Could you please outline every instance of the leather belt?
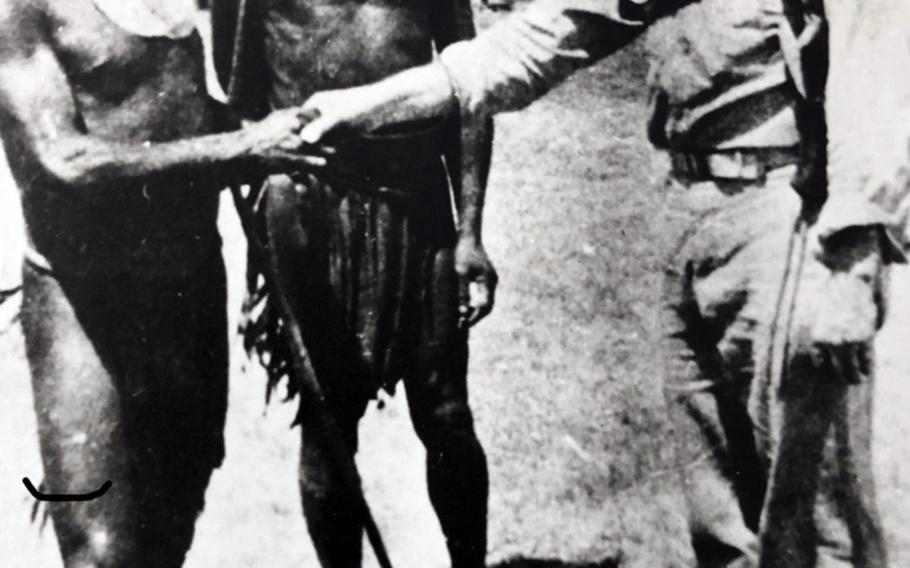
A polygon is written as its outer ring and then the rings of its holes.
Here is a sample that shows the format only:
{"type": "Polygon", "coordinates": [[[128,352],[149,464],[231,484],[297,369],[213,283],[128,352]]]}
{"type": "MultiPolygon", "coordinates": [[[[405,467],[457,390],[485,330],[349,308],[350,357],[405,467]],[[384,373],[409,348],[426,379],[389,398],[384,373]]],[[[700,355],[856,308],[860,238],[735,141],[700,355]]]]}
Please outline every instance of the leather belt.
{"type": "Polygon", "coordinates": [[[673,176],[692,181],[727,180],[755,181],[764,179],[768,171],[799,163],[800,159],[797,147],[788,148],[757,148],[745,150],[718,151],[712,152],[693,152],[669,151],[673,176]]]}

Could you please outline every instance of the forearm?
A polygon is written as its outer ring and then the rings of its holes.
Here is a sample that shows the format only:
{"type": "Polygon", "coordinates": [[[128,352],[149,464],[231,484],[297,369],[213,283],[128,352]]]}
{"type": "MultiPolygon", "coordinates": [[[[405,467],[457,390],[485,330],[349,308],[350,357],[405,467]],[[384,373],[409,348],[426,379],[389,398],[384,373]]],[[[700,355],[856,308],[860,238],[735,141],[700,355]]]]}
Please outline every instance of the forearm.
{"type": "Polygon", "coordinates": [[[471,40],[458,41],[442,50],[438,61],[399,73],[379,82],[364,86],[314,94],[303,107],[311,113],[311,123],[303,132],[307,142],[317,142],[326,132],[340,130],[365,131],[400,122],[443,117],[459,107],[464,116],[478,115],[490,116],[499,112],[519,109],[541,96],[576,70],[594,62],[627,44],[653,19],[689,0],[621,0],[538,0],[523,11],[510,16],[471,40]],[[629,16],[627,6],[637,6],[629,16]]]}
{"type": "Polygon", "coordinates": [[[906,26],[895,26],[904,13],[902,0],[871,0],[861,3],[826,0],[826,11],[829,29],[830,65],[825,106],[828,129],[828,197],[817,222],[817,229],[823,245],[837,241],[838,234],[845,231],[855,234],[854,227],[881,227],[888,238],[883,241],[888,258],[900,259],[907,244],[906,226],[910,209],[910,124],[907,112],[910,107],[910,83],[906,71],[910,61],[910,52],[906,48],[906,26]],[[869,89],[867,85],[888,85],[882,89],[869,89]]]}
{"type": "Polygon", "coordinates": [[[456,107],[456,100],[445,68],[437,62],[406,70],[376,83],[343,91],[343,100],[337,101],[345,106],[344,113],[344,127],[357,131],[368,131],[392,124],[430,119],[449,115],[456,107]]]}
{"type": "Polygon", "coordinates": [[[579,69],[610,55],[633,40],[654,19],[683,4],[686,0],[537,0],[521,11],[500,21],[471,41],[455,43],[441,53],[441,60],[446,68],[462,111],[471,114],[478,113],[490,115],[522,108],[539,98],[579,69]]]}
{"type": "Polygon", "coordinates": [[[218,178],[228,173],[228,168],[241,165],[250,158],[251,147],[240,130],[231,133],[217,134],[163,143],[126,144],[105,141],[85,135],[74,135],[56,138],[37,145],[38,161],[49,180],[61,188],[75,190],[115,190],[119,187],[140,185],[175,176],[202,174],[218,178]]]}
{"type": "Polygon", "coordinates": [[[482,226],[486,192],[491,160],[493,133],[493,123],[490,117],[473,117],[462,121],[460,131],[461,142],[460,165],[462,176],[459,216],[459,233],[461,238],[471,239],[478,243],[482,242],[482,226]]]}

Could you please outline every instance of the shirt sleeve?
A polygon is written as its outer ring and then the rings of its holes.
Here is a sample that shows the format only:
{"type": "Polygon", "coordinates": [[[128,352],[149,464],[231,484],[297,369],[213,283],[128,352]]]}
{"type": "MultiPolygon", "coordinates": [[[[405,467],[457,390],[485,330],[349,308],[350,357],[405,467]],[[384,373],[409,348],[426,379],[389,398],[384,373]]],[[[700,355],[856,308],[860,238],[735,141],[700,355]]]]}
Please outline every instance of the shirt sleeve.
{"type": "Polygon", "coordinates": [[[458,42],[445,49],[440,58],[449,75],[455,93],[463,112],[492,114],[522,108],[540,97],[575,71],[608,55],[628,43],[660,15],[687,2],[680,0],[535,0],[527,8],[500,21],[471,41],[458,42]]]}
{"type": "Polygon", "coordinates": [[[910,212],[910,72],[910,20],[901,0],[826,0],[826,14],[829,26],[830,68],[826,92],[826,118],[828,126],[828,198],[820,213],[816,226],[822,241],[848,227],[878,225],[885,229],[893,259],[906,261],[905,250],[908,244],[907,223],[910,212]]]}

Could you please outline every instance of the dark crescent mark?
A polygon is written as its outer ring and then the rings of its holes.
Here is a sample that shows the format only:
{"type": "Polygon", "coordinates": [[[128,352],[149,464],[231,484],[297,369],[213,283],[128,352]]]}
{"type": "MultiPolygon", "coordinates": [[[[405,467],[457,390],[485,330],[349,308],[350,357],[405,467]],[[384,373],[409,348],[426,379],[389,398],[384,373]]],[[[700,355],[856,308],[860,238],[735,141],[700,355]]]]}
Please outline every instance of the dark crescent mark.
{"type": "Polygon", "coordinates": [[[93,500],[102,496],[109,490],[112,485],[110,480],[104,482],[99,489],[87,493],[79,494],[46,494],[38,491],[27,477],[23,477],[22,481],[28,491],[36,500],[54,502],[65,502],[88,501],[93,500]]]}

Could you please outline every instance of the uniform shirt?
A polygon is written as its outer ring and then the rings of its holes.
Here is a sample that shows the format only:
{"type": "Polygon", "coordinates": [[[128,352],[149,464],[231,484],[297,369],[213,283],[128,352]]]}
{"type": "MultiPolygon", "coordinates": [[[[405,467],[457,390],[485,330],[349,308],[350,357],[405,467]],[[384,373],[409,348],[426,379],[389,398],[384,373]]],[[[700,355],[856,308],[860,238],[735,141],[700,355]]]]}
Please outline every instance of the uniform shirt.
{"type": "MultiPolygon", "coordinates": [[[[779,26],[787,25],[780,0],[538,0],[523,11],[500,21],[472,41],[453,44],[440,54],[463,112],[492,114],[524,107],[577,70],[615,52],[650,27],[647,45],[650,68],[649,80],[653,110],[649,132],[656,145],[685,152],[793,146],[799,140],[794,118],[796,90],[787,83],[785,66],[778,39],[779,26]]],[[[907,184],[887,183],[874,188],[861,179],[861,172],[869,173],[872,162],[862,160],[870,151],[854,152],[859,143],[853,136],[859,129],[847,123],[864,122],[865,136],[882,122],[861,120],[869,114],[863,106],[876,105],[875,90],[868,84],[863,98],[835,94],[837,111],[829,118],[831,189],[817,228],[822,239],[848,226],[880,224],[890,229],[893,237],[903,233],[899,210],[906,201],[907,184]]],[[[873,24],[857,25],[856,18],[870,20],[874,10],[857,8],[855,0],[825,0],[828,23],[832,30],[830,97],[833,83],[850,83],[848,60],[857,65],[856,47],[862,43],[866,57],[887,42],[891,50],[906,52],[909,46],[898,41],[907,37],[905,26],[897,33],[876,35],[873,24]]],[[[902,14],[901,0],[870,0],[889,7],[892,16],[902,14]]],[[[906,162],[907,140],[902,142],[906,162]]]]}
{"type": "Polygon", "coordinates": [[[652,105],[651,138],[658,146],[690,151],[719,149],[794,146],[798,140],[793,113],[794,93],[786,78],[785,65],[778,44],[778,27],[785,24],[780,0],[703,0],[692,3],[675,0],[537,0],[522,13],[499,22],[474,42],[450,46],[441,57],[450,73],[460,102],[469,111],[497,112],[523,107],[581,66],[587,65],[623,47],[653,22],[646,39],[652,105]],[[653,21],[673,9],[672,16],[653,21]]]}

